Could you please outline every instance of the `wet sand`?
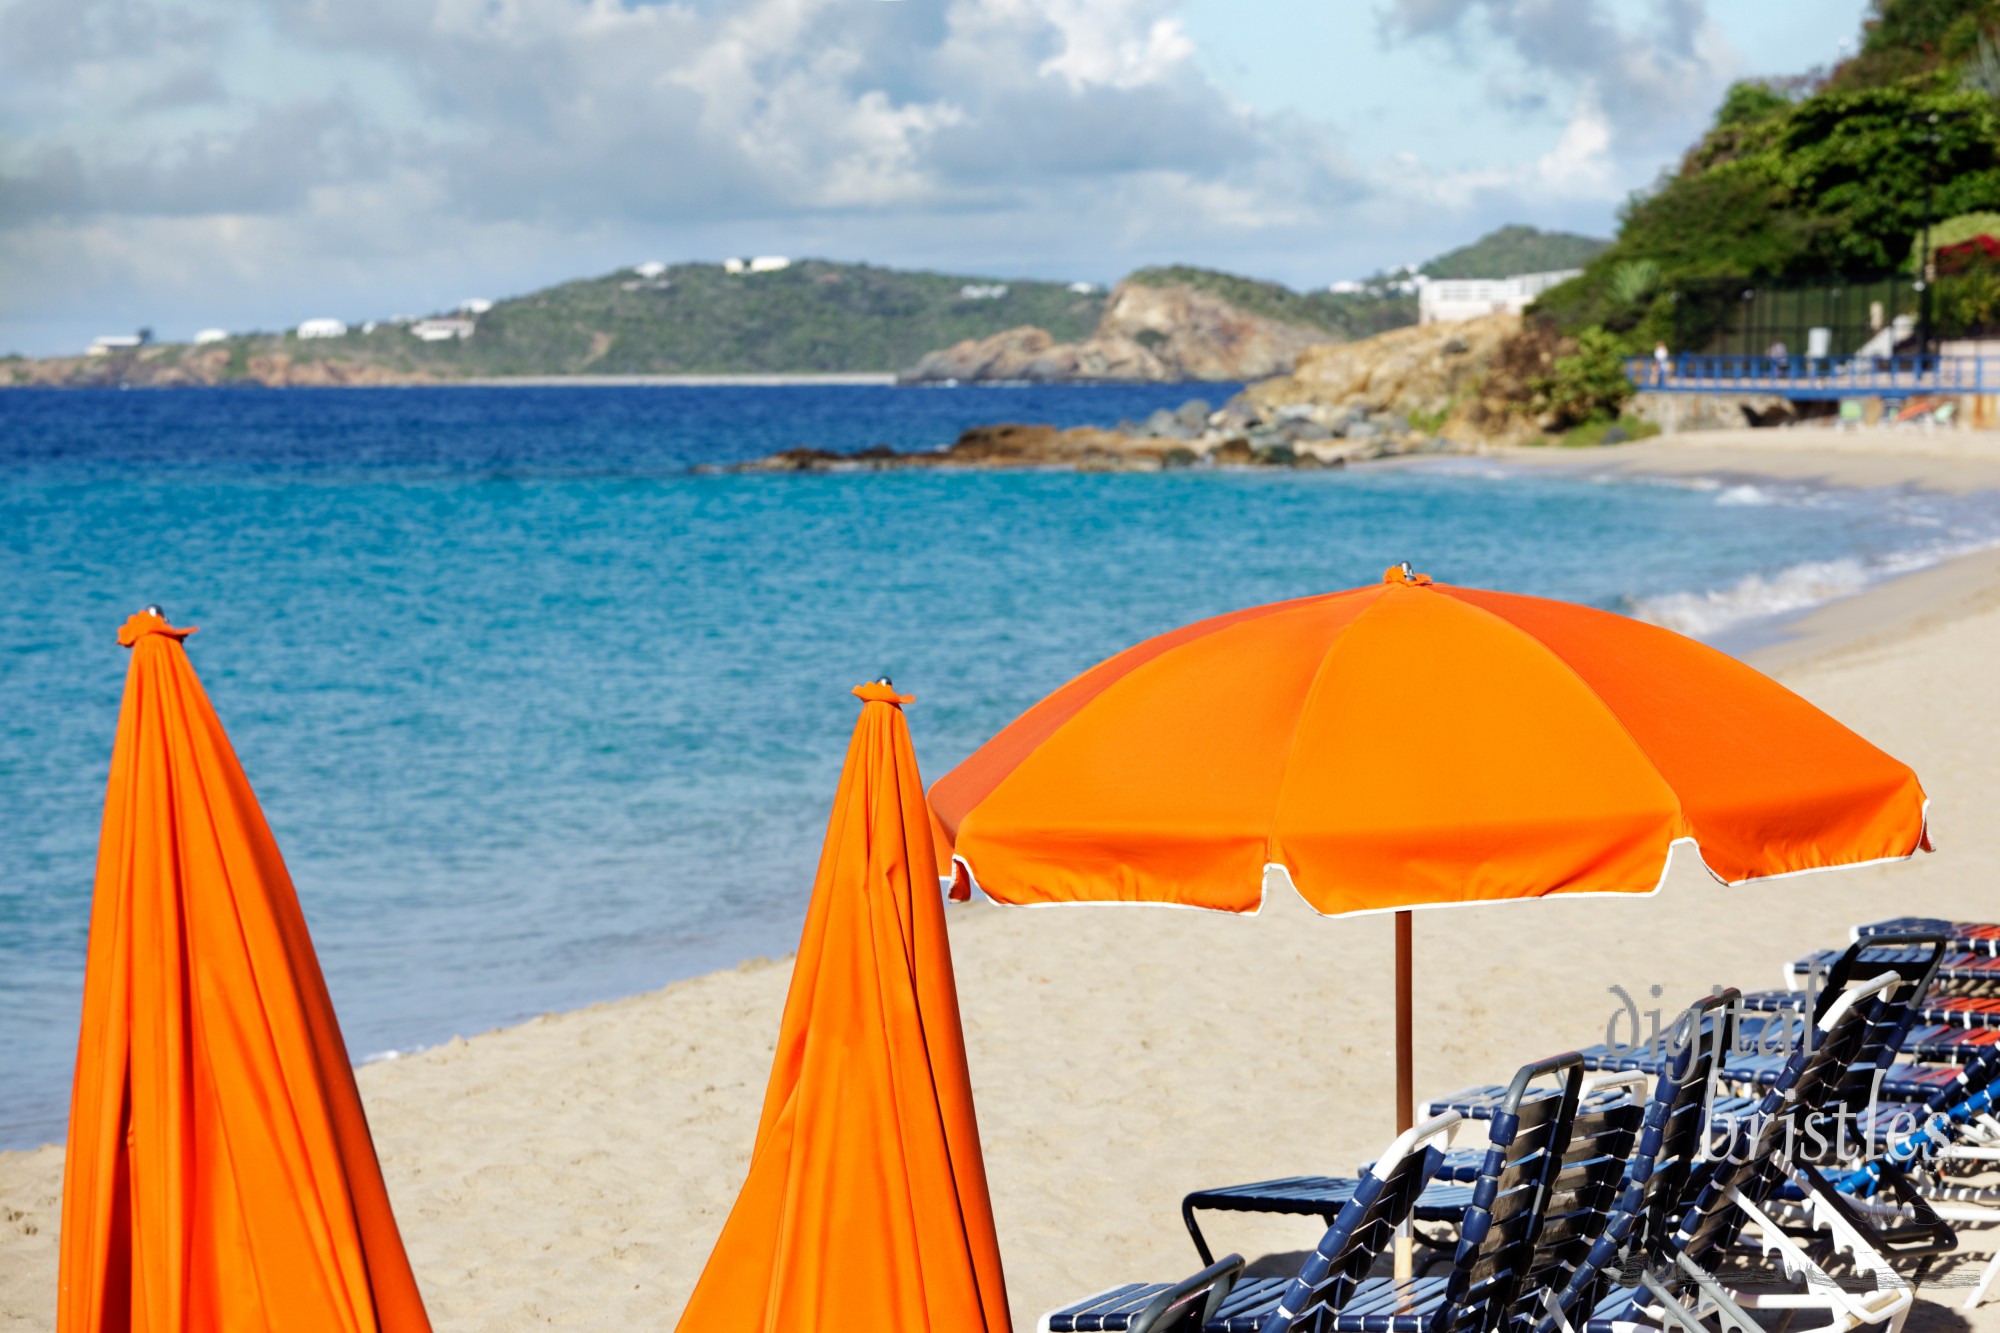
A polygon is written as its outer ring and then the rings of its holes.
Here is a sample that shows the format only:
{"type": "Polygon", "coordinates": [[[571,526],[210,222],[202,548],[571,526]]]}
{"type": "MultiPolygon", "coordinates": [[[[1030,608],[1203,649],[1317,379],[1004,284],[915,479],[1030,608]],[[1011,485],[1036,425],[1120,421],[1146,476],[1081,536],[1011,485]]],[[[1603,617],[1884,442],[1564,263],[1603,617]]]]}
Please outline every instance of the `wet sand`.
{"type": "MultiPolygon", "coordinates": [[[[1249,919],[1143,908],[1024,911],[974,904],[950,912],[969,1054],[1017,1329],[1030,1329],[1041,1310],[1119,1280],[1179,1277],[1198,1266],[1177,1214],[1187,1189],[1310,1171],[1348,1172],[1391,1139],[1390,919],[1319,920],[1290,898],[1249,919]]],[[[677,1318],[746,1168],[789,967],[761,962],[364,1068],[359,1077],[411,1255],[439,1330],[670,1328],[677,1318]]],[[[1897,581],[1802,618],[1791,637],[1753,660],[1914,766],[1927,784],[1940,852],[1907,863],[1728,890],[1686,859],[1653,897],[1493,905],[1420,913],[1416,921],[1419,1096],[1501,1078],[1523,1061],[1604,1038],[1617,986],[1668,1012],[1716,983],[1770,987],[1795,954],[1844,941],[1852,923],[1908,913],[2000,920],[2000,825],[1986,811],[1999,792],[2000,555],[1986,554],[1897,581]]],[[[1857,436],[1817,450],[1818,432],[1679,437],[1581,457],[1534,450],[1531,465],[1818,478],[1841,484],[2000,488],[2000,444],[1977,437],[1857,436]]],[[[53,1328],[60,1148],[0,1155],[0,1333],[53,1328]]],[[[1253,1255],[1309,1248],[1320,1230],[1312,1220],[1217,1217],[1208,1232],[1216,1247],[1253,1255]]],[[[1916,1329],[1957,1329],[1963,1289],[1940,1284],[1918,1312],[1916,1329]]],[[[1970,1327],[2000,1331],[2000,1303],[1970,1315],[1970,1327]]],[[[922,754],[922,706],[910,719],[922,754]]]]}

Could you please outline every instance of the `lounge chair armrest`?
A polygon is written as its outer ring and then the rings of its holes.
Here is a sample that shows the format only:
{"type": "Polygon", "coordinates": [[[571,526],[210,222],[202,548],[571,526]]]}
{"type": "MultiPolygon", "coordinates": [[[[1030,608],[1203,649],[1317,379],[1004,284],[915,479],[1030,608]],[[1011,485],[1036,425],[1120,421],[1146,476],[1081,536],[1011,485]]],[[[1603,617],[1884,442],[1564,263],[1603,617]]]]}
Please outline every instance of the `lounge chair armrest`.
{"type": "Polygon", "coordinates": [[[1128,1333],[1200,1333],[1217,1314],[1244,1268],[1245,1262],[1241,1255],[1232,1253],[1161,1293],[1136,1314],[1128,1326],[1128,1333]]]}
{"type": "Polygon", "coordinates": [[[1869,1243],[1885,1262],[1903,1259],[1925,1259],[1957,1249],[1955,1230],[1940,1218],[1901,1169],[1884,1160],[1878,1162],[1881,1183],[1895,1196],[1895,1202],[1908,1210],[1910,1216],[1891,1219],[1879,1213],[1865,1213],[1854,1208],[1848,1199],[1812,1164],[1798,1161],[1797,1168],[1820,1198],[1820,1202],[1869,1243]]]}

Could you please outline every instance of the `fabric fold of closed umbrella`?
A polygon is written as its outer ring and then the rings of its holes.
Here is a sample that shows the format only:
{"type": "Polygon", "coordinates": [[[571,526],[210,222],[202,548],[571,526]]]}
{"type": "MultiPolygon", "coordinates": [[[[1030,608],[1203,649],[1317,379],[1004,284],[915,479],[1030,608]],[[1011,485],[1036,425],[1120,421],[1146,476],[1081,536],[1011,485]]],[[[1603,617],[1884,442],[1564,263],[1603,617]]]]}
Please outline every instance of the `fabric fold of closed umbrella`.
{"type": "Polygon", "coordinates": [[[291,880],[255,796],[181,644],[188,633],[150,612],[132,616],[119,635],[131,655],[110,774],[95,886],[64,1178],[58,1308],[59,1333],[204,1329],[313,1333],[427,1333],[429,1323],[395,1223],[347,1053],[291,880]]]}
{"type": "Polygon", "coordinates": [[[964,1050],[929,812],[901,704],[909,702],[882,681],[853,691],[864,701],[838,787],[792,979],[748,1176],[678,1327],[685,1333],[800,1333],[875,1330],[1005,1333],[1011,1327],[964,1050]]]}

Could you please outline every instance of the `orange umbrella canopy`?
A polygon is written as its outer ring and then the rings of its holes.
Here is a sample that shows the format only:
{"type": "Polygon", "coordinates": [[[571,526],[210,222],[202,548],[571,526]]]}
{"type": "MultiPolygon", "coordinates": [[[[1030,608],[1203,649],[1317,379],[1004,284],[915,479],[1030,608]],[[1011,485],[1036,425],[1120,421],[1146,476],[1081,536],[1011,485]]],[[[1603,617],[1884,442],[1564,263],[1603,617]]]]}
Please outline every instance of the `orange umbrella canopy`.
{"type": "Polygon", "coordinates": [[[1653,625],[1559,601],[1437,584],[1403,566],[1378,585],[1237,611],[1150,639],[1096,666],[1041,701],[935,785],[930,798],[965,873],[999,902],[1154,901],[1244,913],[1260,906],[1268,866],[1324,914],[1566,893],[1649,892],[1660,883],[1672,844],[1692,842],[1715,877],[1732,882],[1907,856],[1926,844],[1924,795],[1913,772],[1795,694],[1727,655],[1653,625]]]}
{"type": "Polygon", "coordinates": [[[866,1329],[1006,1333],[1010,1324],[997,1241],[978,1137],[937,873],[938,859],[900,696],[884,681],[854,690],[864,701],[836,795],[785,1010],[748,1177],[678,1327],[686,1333],[808,1333],[866,1329]]]}
{"type": "Polygon", "coordinates": [[[428,1321],[394,1220],[349,1062],[293,886],[256,799],[181,644],[186,635],[151,609],[127,621],[119,640],[132,651],[110,774],[95,887],[64,1179],[58,1307],[60,1333],[200,1329],[336,1333],[428,1333],[428,1321]]]}

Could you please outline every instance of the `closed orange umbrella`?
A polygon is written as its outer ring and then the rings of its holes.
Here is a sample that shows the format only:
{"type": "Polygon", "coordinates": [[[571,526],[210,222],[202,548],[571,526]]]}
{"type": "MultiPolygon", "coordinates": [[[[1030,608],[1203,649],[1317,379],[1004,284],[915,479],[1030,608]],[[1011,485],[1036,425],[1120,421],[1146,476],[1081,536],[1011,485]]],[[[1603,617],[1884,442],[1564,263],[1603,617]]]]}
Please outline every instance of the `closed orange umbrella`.
{"type": "MultiPolygon", "coordinates": [[[[1728,883],[1905,857],[1926,846],[1925,795],[1912,771],[1788,690],[1727,655],[1653,625],[1563,602],[1438,584],[1401,566],[1373,586],[1238,611],[1155,637],[1097,665],[1035,705],[934,786],[930,800],[957,852],[959,896],[969,877],[1001,903],[1162,902],[1234,912],[1256,911],[1269,883],[1289,883],[1319,912],[1330,915],[1569,893],[1649,893],[1661,883],[1672,844],[1694,845],[1712,874],[1728,883]]],[[[1398,910],[1398,1071],[1401,1124],[1410,1125],[1409,913],[1398,910]]]]}
{"type": "Polygon", "coordinates": [[[826,1333],[871,1330],[1007,1333],[1009,1315],[967,1070],[930,822],[900,697],[883,681],[854,690],[864,701],[836,795],[784,1013],[749,1174],[678,1327],[686,1333],[826,1333]]]}
{"type": "Polygon", "coordinates": [[[181,645],[185,636],[152,608],[127,620],[119,639],[132,653],[111,767],[95,888],[64,1180],[58,1307],[59,1333],[270,1330],[274,1333],[428,1333],[428,1321],[396,1227],[342,1038],[290,879],[252,790],[181,645]]]}

